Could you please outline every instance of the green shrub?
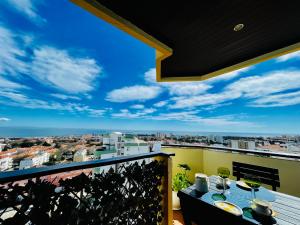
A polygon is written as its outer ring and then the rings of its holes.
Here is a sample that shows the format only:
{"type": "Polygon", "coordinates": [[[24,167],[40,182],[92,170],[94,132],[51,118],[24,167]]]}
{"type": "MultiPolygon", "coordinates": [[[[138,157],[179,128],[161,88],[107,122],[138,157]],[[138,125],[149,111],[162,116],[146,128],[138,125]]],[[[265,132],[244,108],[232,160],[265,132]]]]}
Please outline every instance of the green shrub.
{"type": "Polygon", "coordinates": [[[177,173],[173,179],[172,182],[172,189],[177,192],[188,187],[192,184],[189,180],[189,178],[187,172],[188,171],[192,170],[191,169],[187,164],[179,164],[178,166],[181,170],[181,172],[177,173]]]}

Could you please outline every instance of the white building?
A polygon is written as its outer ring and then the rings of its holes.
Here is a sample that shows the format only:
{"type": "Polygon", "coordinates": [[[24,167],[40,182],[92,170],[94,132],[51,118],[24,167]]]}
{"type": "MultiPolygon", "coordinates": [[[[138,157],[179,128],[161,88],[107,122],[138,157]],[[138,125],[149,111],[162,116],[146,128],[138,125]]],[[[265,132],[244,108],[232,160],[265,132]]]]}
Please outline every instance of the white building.
{"type": "Polygon", "coordinates": [[[20,161],[19,169],[26,169],[28,168],[40,166],[44,164],[45,163],[49,162],[50,154],[47,152],[39,152],[36,156],[32,157],[26,158],[20,161]]]}
{"type": "Polygon", "coordinates": [[[103,145],[110,146],[114,146],[117,150],[121,149],[122,145],[123,135],[121,132],[115,132],[111,133],[108,137],[103,137],[103,145]]]}
{"type": "Polygon", "coordinates": [[[12,168],[12,164],[13,162],[12,158],[8,157],[4,157],[6,158],[1,158],[0,161],[0,171],[4,171],[9,169],[12,168]]]}
{"type": "Polygon", "coordinates": [[[291,153],[300,154],[300,145],[298,145],[288,144],[287,147],[287,151],[291,153]]]}
{"type": "Polygon", "coordinates": [[[151,148],[152,152],[157,152],[161,151],[161,142],[159,141],[155,141],[157,142],[153,142],[152,145],[152,150],[151,148]]]}
{"type": "Polygon", "coordinates": [[[211,142],[216,142],[221,144],[225,143],[224,142],[223,136],[221,136],[209,135],[207,138],[208,142],[213,141],[211,142]]]}
{"type": "Polygon", "coordinates": [[[215,136],[215,142],[222,144],[223,144],[224,141],[223,136],[215,136]]]}
{"type": "Polygon", "coordinates": [[[254,150],[256,149],[256,145],[254,141],[250,141],[238,140],[231,140],[230,144],[231,148],[239,149],[243,149],[254,150]]]}
{"type": "Polygon", "coordinates": [[[54,142],[53,138],[46,138],[44,139],[47,144],[53,144],[53,140],[54,142]]]}
{"type": "Polygon", "coordinates": [[[230,140],[230,147],[236,149],[240,148],[239,147],[239,141],[237,140],[230,140]]]}
{"type": "Polygon", "coordinates": [[[79,162],[86,161],[87,157],[87,150],[85,149],[81,150],[80,150],[76,152],[75,153],[73,157],[73,161],[75,162],[79,162]]]}
{"type": "MultiPolygon", "coordinates": [[[[110,136],[104,137],[103,138],[103,148],[101,149],[96,150],[94,154],[96,160],[97,159],[105,159],[124,156],[134,155],[139,154],[146,153],[150,152],[150,145],[146,142],[142,140],[140,140],[132,135],[123,135],[122,133],[118,132],[114,132],[109,135],[110,136]]],[[[94,170],[95,174],[103,171],[106,172],[111,168],[115,169],[122,165],[123,164],[117,164],[119,165],[111,166],[105,166],[94,170]]],[[[155,147],[156,151],[160,150],[160,142],[155,147]]],[[[150,159],[146,159],[146,163],[150,161],[150,159]]],[[[142,162],[144,160],[138,160],[138,162],[142,162]]]]}
{"type": "Polygon", "coordinates": [[[6,144],[0,143],[0,152],[5,148],[6,144]]]}
{"type": "MultiPolygon", "coordinates": [[[[118,156],[117,152],[115,148],[109,150],[105,149],[100,149],[96,150],[94,154],[96,160],[97,159],[106,159],[118,157],[118,156]]],[[[96,168],[93,169],[94,173],[97,173],[108,172],[110,168],[116,169],[116,165],[107,165],[109,166],[104,166],[96,168]]]]}
{"type": "Polygon", "coordinates": [[[253,150],[257,149],[256,148],[255,142],[253,141],[247,141],[246,144],[247,142],[246,147],[246,149],[253,150]]]}

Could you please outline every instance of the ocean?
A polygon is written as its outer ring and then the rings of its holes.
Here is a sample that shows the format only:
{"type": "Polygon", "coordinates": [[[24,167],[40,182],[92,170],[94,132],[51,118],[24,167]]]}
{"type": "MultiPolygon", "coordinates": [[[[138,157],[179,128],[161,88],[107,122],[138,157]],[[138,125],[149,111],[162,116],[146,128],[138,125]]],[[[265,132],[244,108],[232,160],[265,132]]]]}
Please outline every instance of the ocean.
{"type": "Polygon", "coordinates": [[[155,131],[147,130],[123,130],[95,129],[71,128],[49,128],[27,127],[0,127],[0,137],[5,138],[17,137],[21,138],[30,137],[36,137],[59,136],[63,136],[91,134],[104,134],[109,133],[115,131],[119,131],[123,133],[140,134],[156,134],[157,132],[162,133],[170,133],[176,135],[197,135],[206,136],[210,135],[227,136],[254,137],[272,137],[281,135],[282,134],[262,133],[254,133],[232,132],[204,132],[174,131],[165,131],[159,130],[155,131]]]}

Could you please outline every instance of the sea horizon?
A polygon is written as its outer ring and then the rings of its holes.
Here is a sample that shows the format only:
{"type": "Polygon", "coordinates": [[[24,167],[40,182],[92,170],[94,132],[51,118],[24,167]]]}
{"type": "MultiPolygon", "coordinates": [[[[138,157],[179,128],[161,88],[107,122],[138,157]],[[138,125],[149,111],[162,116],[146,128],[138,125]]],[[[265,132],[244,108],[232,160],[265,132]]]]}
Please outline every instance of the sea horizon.
{"type": "Polygon", "coordinates": [[[40,137],[63,136],[77,136],[89,134],[94,134],[99,135],[109,133],[115,131],[119,131],[123,133],[142,134],[149,134],[164,133],[178,135],[183,135],[206,136],[210,135],[229,136],[252,137],[270,137],[286,135],[300,135],[298,134],[271,133],[262,133],[240,132],[229,132],[223,131],[225,132],[203,131],[179,131],[157,130],[136,130],[120,129],[82,128],[65,128],[43,127],[0,127],[0,138],[29,138],[40,137]]]}

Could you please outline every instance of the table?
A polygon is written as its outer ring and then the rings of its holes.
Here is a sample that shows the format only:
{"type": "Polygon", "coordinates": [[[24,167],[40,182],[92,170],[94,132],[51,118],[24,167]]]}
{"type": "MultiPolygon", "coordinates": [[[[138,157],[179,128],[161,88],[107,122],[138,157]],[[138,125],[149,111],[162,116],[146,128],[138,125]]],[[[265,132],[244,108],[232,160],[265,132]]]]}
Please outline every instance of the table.
{"type": "MultiPolygon", "coordinates": [[[[236,216],[214,206],[214,200],[210,197],[215,193],[221,193],[222,190],[216,188],[217,181],[218,177],[216,176],[209,177],[210,183],[209,192],[203,194],[196,191],[194,184],[188,188],[178,192],[185,224],[186,225],[190,225],[194,222],[200,225],[220,224],[241,225],[246,225],[263,224],[254,219],[251,219],[245,216],[236,216]]],[[[300,225],[300,198],[268,190],[264,187],[260,187],[259,191],[256,192],[256,197],[269,201],[272,205],[272,208],[276,213],[275,219],[278,225],[300,225]]],[[[240,208],[249,207],[249,201],[251,198],[251,192],[240,188],[236,186],[236,182],[231,180],[229,185],[228,194],[226,194],[227,199],[226,200],[239,206],[240,208]]]]}

